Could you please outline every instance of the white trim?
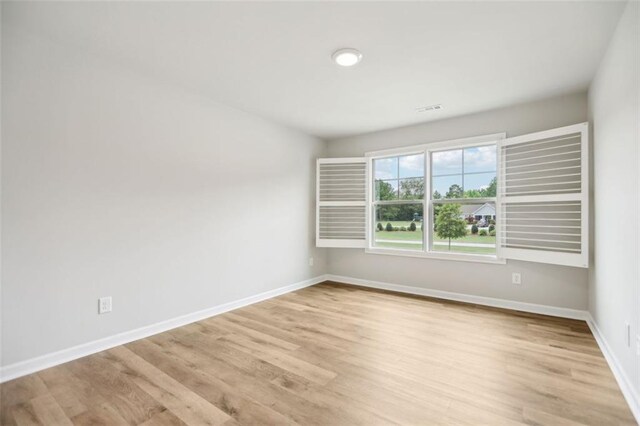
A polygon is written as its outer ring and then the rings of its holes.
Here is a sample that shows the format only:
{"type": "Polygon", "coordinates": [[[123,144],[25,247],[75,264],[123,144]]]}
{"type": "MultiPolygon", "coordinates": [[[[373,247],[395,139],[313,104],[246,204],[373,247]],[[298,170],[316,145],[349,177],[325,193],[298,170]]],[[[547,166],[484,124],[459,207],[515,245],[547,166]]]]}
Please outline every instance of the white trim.
{"type": "Polygon", "coordinates": [[[485,197],[483,198],[449,198],[433,199],[430,201],[434,204],[477,204],[481,203],[483,204],[496,203],[496,199],[492,197],[485,197]]]}
{"type": "Polygon", "coordinates": [[[325,164],[346,163],[365,163],[366,161],[364,157],[342,157],[340,158],[318,158],[317,160],[318,164],[325,164]]]}
{"type": "Polygon", "coordinates": [[[362,207],[363,205],[366,201],[319,201],[317,202],[319,207],[331,206],[346,207],[362,207]]]}
{"type": "Polygon", "coordinates": [[[367,241],[364,239],[359,240],[351,239],[318,239],[316,242],[316,247],[327,248],[367,248],[367,241]]]}
{"type": "Polygon", "coordinates": [[[67,362],[124,344],[195,322],[262,301],[320,283],[327,280],[325,274],[313,278],[227,303],[184,315],[104,338],[40,356],[5,366],[0,367],[0,383],[10,380],[67,362]]]}
{"type": "Polygon", "coordinates": [[[402,285],[336,275],[328,274],[326,279],[334,282],[386,290],[415,295],[419,295],[441,299],[450,300],[481,305],[539,314],[586,321],[589,315],[587,311],[521,302],[466,294],[402,285]]]}
{"type": "Polygon", "coordinates": [[[496,181],[495,212],[495,221],[496,225],[494,229],[496,233],[496,256],[501,259],[505,259],[503,248],[501,243],[506,227],[504,226],[505,220],[505,211],[502,207],[503,199],[501,188],[501,185],[505,182],[504,177],[505,170],[502,145],[503,139],[496,143],[496,181]]]}
{"type": "Polygon", "coordinates": [[[364,248],[366,250],[374,239],[373,219],[375,214],[374,196],[375,198],[374,187],[375,183],[374,176],[375,172],[373,162],[373,158],[369,157],[365,157],[367,162],[367,175],[365,199],[367,200],[367,205],[365,213],[366,233],[366,243],[364,248]]]}
{"type": "Polygon", "coordinates": [[[582,225],[581,232],[582,236],[581,241],[582,256],[581,259],[585,268],[589,268],[589,256],[590,250],[589,246],[590,242],[589,232],[590,216],[589,218],[590,196],[590,190],[589,175],[591,167],[589,160],[589,122],[574,126],[582,129],[581,137],[581,166],[582,164],[581,173],[582,178],[581,191],[582,198],[581,203],[581,213],[582,225]]]}
{"type": "Polygon", "coordinates": [[[584,198],[582,194],[574,193],[568,194],[559,194],[537,195],[511,196],[503,195],[502,202],[515,204],[516,203],[548,202],[575,201],[582,201],[584,198]]]}
{"type": "Polygon", "coordinates": [[[380,157],[397,155],[401,154],[408,155],[428,150],[432,151],[445,150],[452,147],[459,148],[464,148],[493,143],[506,138],[506,133],[502,132],[503,133],[498,133],[452,140],[440,141],[389,149],[366,152],[364,157],[380,157]]]}
{"type": "Polygon", "coordinates": [[[454,253],[416,250],[373,247],[367,247],[364,253],[378,255],[390,255],[406,257],[426,258],[430,259],[454,261],[462,261],[480,263],[502,264],[506,264],[506,260],[493,255],[485,255],[461,253],[454,253]]]}
{"type": "Polygon", "coordinates": [[[432,252],[433,240],[432,230],[434,230],[433,221],[432,185],[431,166],[431,161],[430,154],[425,150],[424,161],[425,180],[424,185],[423,210],[422,220],[423,248],[423,252],[432,252]]]}
{"type": "Polygon", "coordinates": [[[611,349],[590,313],[587,313],[587,317],[586,321],[615,378],[628,404],[630,409],[636,420],[640,425],[640,396],[634,388],[632,379],[628,377],[614,353],[611,349]]]}
{"type": "Polygon", "coordinates": [[[369,245],[372,237],[370,232],[373,232],[372,220],[373,214],[371,207],[373,199],[373,194],[372,194],[374,182],[373,178],[373,164],[371,158],[364,157],[366,170],[365,193],[365,239],[363,247],[366,249],[369,245]]]}
{"type": "Polygon", "coordinates": [[[315,195],[315,199],[316,203],[315,208],[315,221],[316,221],[315,225],[316,247],[320,239],[320,180],[320,167],[321,161],[320,163],[319,158],[316,162],[316,173],[315,178],[316,182],[315,195]]]}
{"type": "Polygon", "coordinates": [[[536,250],[534,259],[531,249],[522,248],[502,247],[502,253],[505,259],[540,262],[543,263],[583,268],[588,268],[588,264],[584,256],[579,253],[573,253],[550,251],[536,250]]]}
{"type": "Polygon", "coordinates": [[[503,142],[503,146],[508,146],[514,144],[529,142],[535,140],[553,138],[559,136],[564,136],[573,133],[580,133],[588,130],[588,122],[585,122],[576,124],[548,130],[536,132],[518,136],[508,138],[503,142]]]}

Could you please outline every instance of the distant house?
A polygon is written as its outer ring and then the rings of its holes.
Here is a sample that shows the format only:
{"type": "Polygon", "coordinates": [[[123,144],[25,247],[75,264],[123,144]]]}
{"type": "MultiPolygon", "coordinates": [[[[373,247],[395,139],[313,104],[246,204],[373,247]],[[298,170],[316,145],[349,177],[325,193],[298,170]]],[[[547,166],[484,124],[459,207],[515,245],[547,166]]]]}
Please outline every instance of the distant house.
{"type": "Polygon", "coordinates": [[[485,203],[481,205],[475,204],[469,204],[461,206],[462,214],[462,218],[469,220],[472,219],[478,221],[482,219],[489,220],[495,220],[496,216],[495,206],[489,203],[485,203]]]}

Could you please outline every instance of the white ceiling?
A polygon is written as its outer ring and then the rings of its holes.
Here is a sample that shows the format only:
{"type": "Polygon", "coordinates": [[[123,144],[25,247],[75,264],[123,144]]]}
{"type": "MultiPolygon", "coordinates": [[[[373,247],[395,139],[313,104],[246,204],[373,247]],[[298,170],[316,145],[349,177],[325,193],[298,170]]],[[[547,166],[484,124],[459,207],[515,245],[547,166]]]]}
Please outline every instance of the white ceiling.
{"type": "Polygon", "coordinates": [[[42,33],[48,37],[107,55],[134,68],[228,104],[327,139],[454,116],[587,89],[625,4],[617,2],[572,2],[256,2],[214,2],[3,3],[3,22],[42,33]],[[342,47],[357,47],[364,55],[362,62],[352,69],[340,68],[329,59],[332,52],[342,47]],[[415,107],[443,103],[442,111],[417,113],[415,107]]]}

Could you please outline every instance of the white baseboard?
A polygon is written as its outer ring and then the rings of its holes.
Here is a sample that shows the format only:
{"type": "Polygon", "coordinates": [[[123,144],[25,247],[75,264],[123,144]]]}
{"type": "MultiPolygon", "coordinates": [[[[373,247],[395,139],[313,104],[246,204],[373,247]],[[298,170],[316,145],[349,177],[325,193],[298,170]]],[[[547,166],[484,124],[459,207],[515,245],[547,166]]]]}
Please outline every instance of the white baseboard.
{"type": "Polygon", "coordinates": [[[520,302],[402,285],[335,275],[327,274],[245,298],[143,327],[20,362],[0,367],[0,383],[26,375],[108,349],[195,322],[220,314],[326,281],[332,281],[341,283],[450,300],[540,314],[583,320],[587,322],[625,397],[636,419],[640,424],[640,398],[597,326],[590,314],[586,311],[520,302]]]}
{"type": "Polygon", "coordinates": [[[587,321],[588,315],[587,311],[543,305],[472,295],[416,287],[362,279],[328,274],[326,279],[336,282],[392,291],[410,294],[469,303],[526,312],[587,321]]]}
{"type": "Polygon", "coordinates": [[[640,425],[640,397],[634,387],[631,380],[624,371],[614,353],[611,349],[592,316],[588,313],[587,323],[607,362],[636,420],[640,425]]]}
{"type": "Polygon", "coordinates": [[[26,375],[108,349],[182,326],[249,305],[287,293],[323,282],[327,279],[325,274],[317,277],[241,299],[146,326],[69,348],[5,366],[0,367],[0,383],[26,375]]]}

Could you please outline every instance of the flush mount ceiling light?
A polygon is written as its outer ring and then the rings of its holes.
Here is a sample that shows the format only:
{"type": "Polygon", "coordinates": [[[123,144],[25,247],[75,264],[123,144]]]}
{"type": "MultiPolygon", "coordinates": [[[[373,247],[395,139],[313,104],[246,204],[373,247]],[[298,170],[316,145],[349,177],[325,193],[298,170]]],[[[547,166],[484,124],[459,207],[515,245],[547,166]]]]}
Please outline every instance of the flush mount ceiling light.
{"type": "Polygon", "coordinates": [[[361,61],[362,57],[362,53],[356,49],[350,48],[343,48],[336,51],[332,54],[332,58],[334,62],[341,66],[348,67],[354,66],[361,61]]]}

